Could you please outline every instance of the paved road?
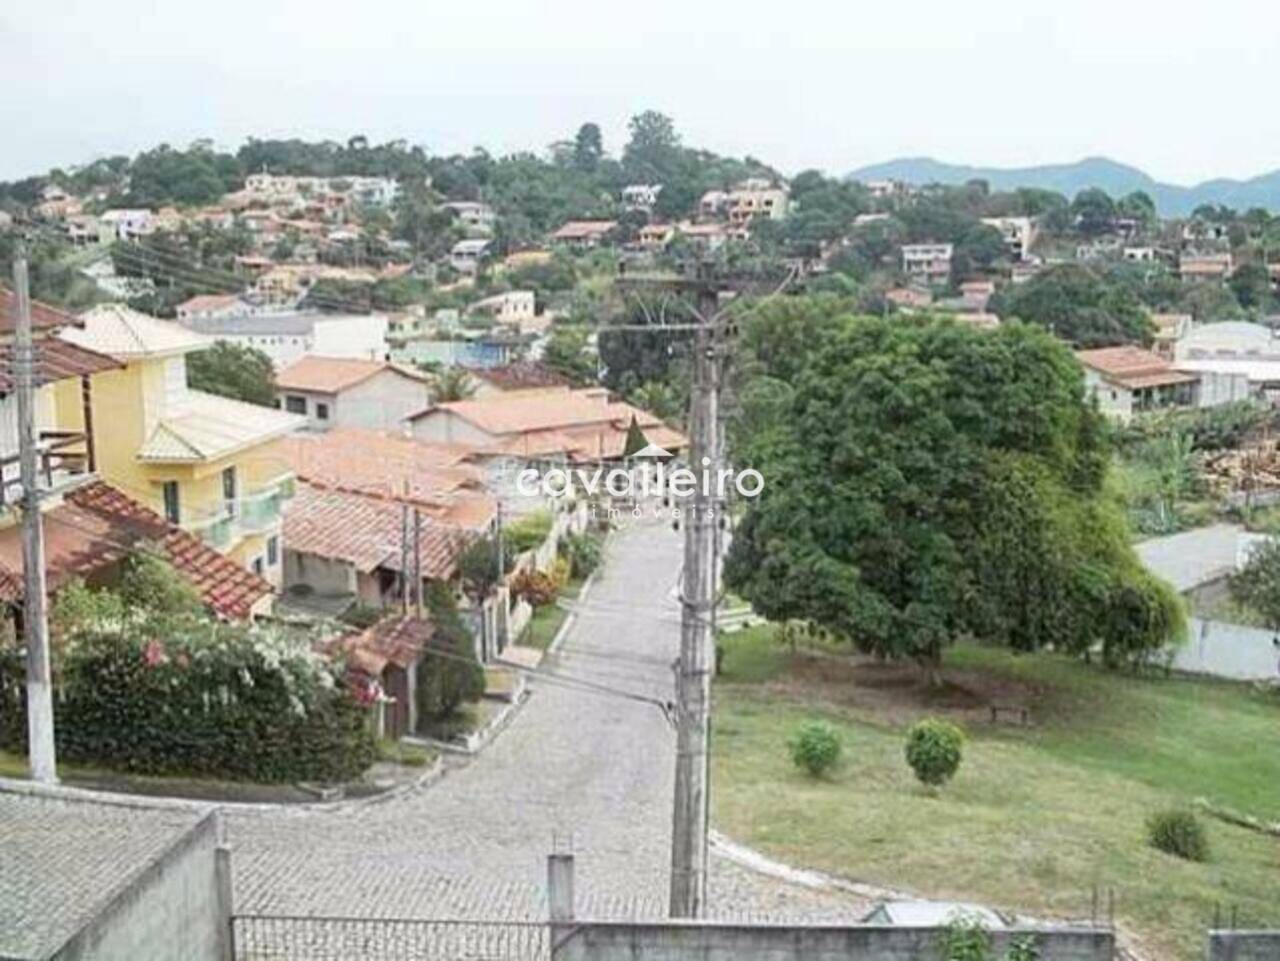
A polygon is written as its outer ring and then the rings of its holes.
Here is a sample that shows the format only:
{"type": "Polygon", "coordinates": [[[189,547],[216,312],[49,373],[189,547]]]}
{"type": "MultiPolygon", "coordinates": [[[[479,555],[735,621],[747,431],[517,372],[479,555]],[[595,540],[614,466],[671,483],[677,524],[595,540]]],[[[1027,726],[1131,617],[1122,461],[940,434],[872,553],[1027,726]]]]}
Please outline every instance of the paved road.
{"type": "MultiPolygon", "coordinates": [[[[556,835],[576,852],[579,913],[616,919],[665,915],[675,735],[660,711],[651,705],[536,680],[531,698],[509,727],[476,758],[434,784],[379,804],[351,810],[234,815],[229,822],[234,849],[236,910],[241,913],[438,918],[544,919],[544,860],[556,835]]],[[[679,543],[668,525],[651,523],[621,533],[612,541],[604,570],[552,669],[625,691],[671,700],[673,685],[671,666],[678,645],[678,612],[672,593],[679,562],[679,543]]],[[[722,917],[848,917],[858,904],[767,879],[716,858],[711,883],[712,914],[722,917]]]]}

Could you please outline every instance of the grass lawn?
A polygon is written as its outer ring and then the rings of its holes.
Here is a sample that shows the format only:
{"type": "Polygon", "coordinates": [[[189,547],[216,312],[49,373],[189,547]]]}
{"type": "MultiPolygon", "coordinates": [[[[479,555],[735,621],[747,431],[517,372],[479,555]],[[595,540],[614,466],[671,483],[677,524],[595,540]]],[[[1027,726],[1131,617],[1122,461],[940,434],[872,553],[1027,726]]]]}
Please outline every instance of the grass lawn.
{"type": "MultiPolygon", "coordinates": [[[[546,650],[554,639],[570,612],[554,603],[537,608],[519,639],[518,643],[523,646],[546,650]]],[[[560,599],[569,602],[577,600],[585,579],[575,579],[568,582],[558,595],[560,599]]]]}
{"type": "Polygon", "coordinates": [[[1224,683],[1118,675],[1052,655],[1019,656],[979,647],[959,647],[947,653],[945,686],[936,694],[921,685],[911,667],[883,665],[817,652],[791,654],[773,641],[771,626],[723,636],[724,663],[715,691],[712,800],[716,825],[726,833],[787,862],[926,896],[979,901],[1030,915],[1087,917],[1092,885],[1115,889],[1117,922],[1156,958],[1200,959],[1216,902],[1239,907],[1239,925],[1280,924],[1280,840],[1203,817],[1210,841],[1210,861],[1187,863],[1146,846],[1144,821],[1155,809],[1190,804],[1200,796],[1272,821],[1280,821],[1280,696],[1224,683]],[[946,715],[968,731],[964,760],[955,780],[933,797],[918,785],[903,759],[903,729],[924,714],[946,715]],[[843,760],[827,779],[813,780],[791,765],[785,742],[797,726],[815,717],[835,724],[844,744],[843,760]],[[1029,727],[989,724],[988,704],[1029,707],[1029,727]]]}

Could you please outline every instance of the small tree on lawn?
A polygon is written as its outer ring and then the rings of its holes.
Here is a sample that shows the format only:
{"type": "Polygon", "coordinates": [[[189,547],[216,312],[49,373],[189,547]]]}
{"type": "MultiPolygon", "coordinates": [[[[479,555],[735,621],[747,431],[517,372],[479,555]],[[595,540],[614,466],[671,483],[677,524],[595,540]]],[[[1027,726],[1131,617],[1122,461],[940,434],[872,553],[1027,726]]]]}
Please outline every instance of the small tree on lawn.
{"type": "Polygon", "coordinates": [[[1239,603],[1251,609],[1261,616],[1268,628],[1274,631],[1280,631],[1280,539],[1268,539],[1260,544],[1252,551],[1244,568],[1231,579],[1230,588],[1233,598],[1239,603]]]}
{"type": "Polygon", "coordinates": [[[960,729],[951,723],[934,718],[926,718],[913,725],[909,731],[905,748],[905,758],[920,781],[928,787],[936,788],[950,780],[960,765],[964,738],[960,729]]]}

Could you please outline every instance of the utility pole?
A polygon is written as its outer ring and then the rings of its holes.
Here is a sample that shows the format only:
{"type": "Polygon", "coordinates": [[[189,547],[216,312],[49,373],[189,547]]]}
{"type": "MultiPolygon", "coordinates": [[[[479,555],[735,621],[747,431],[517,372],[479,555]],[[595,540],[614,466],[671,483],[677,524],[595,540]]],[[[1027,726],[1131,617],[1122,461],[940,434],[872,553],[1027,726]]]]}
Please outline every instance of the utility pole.
{"type": "Polygon", "coordinates": [[[15,298],[14,380],[16,384],[22,496],[22,532],[24,575],[24,600],[23,633],[27,656],[28,757],[31,776],[36,783],[56,784],[56,754],[48,638],[45,556],[38,484],[38,452],[36,446],[34,417],[35,361],[27,262],[24,248],[20,246],[14,263],[13,274],[15,298]]]}
{"type": "Polygon", "coordinates": [[[424,608],[423,581],[421,567],[421,511],[416,505],[413,509],[413,555],[414,587],[413,586],[415,616],[419,619],[423,618],[424,608]]]}
{"type": "Polygon", "coordinates": [[[725,506],[719,492],[723,432],[720,423],[720,397],[725,359],[734,324],[719,311],[721,292],[752,290],[756,282],[715,278],[707,265],[699,265],[695,275],[678,277],[621,277],[616,283],[622,288],[663,290],[693,297],[695,323],[615,325],[609,329],[649,332],[691,330],[694,336],[689,465],[698,481],[685,513],[684,559],[680,592],[682,610],[680,655],[676,665],[675,725],[677,730],[669,915],[678,918],[700,918],[705,912],[708,865],[711,677],[714,669],[714,620],[719,570],[719,515],[725,506]]]}
{"type": "Polygon", "coordinates": [[[718,304],[718,287],[709,281],[696,287],[697,313],[701,322],[694,335],[693,380],[690,422],[690,466],[698,480],[685,520],[684,561],[680,594],[682,607],[680,652],[676,680],[676,715],[677,737],[669,914],[673,917],[699,918],[705,909],[708,858],[710,694],[713,647],[712,618],[717,586],[715,483],[719,468],[719,388],[721,360],[719,336],[712,328],[718,304]],[[712,485],[709,490],[701,481],[709,474],[712,485]]]}

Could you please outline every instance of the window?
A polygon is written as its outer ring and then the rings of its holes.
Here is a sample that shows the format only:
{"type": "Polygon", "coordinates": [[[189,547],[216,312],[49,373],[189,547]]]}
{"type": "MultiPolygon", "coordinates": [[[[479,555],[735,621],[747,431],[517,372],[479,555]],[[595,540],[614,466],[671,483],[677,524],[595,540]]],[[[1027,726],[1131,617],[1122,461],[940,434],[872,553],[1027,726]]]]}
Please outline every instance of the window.
{"type": "Polygon", "coordinates": [[[263,559],[261,556],[254,558],[251,565],[253,573],[262,576],[264,572],[264,564],[263,559]]]}
{"type": "Polygon", "coordinates": [[[223,470],[221,474],[222,482],[222,491],[227,513],[231,514],[235,512],[236,503],[238,499],[236,467],[232,466],[223,470]]]}
{"type": "Polygon", "coordinates": [[[279,561],[279,536],[272,536],[267,539],[266,551],[267,565],[273,567],[277,565],[279,561]]]}
{"type": "Polygon", "coordinates": [[[329,416],[329,408],[327,403],[317,403],[316,408],[316,416],[318,420],[328,420],[329,416]]]}
{"type": "Polygon", "coordinates": [[[287,395],[285,399],[285,408],[287,412],[297,414],[307,414],[307,402],[305,397],[293,395],[287,395]]]}
{"type": "Polygon", "coordinates": [[[179,484],[175,481],[167,481],[162,484],[165,518],[174,525],[180,523],[179,484]]]}

